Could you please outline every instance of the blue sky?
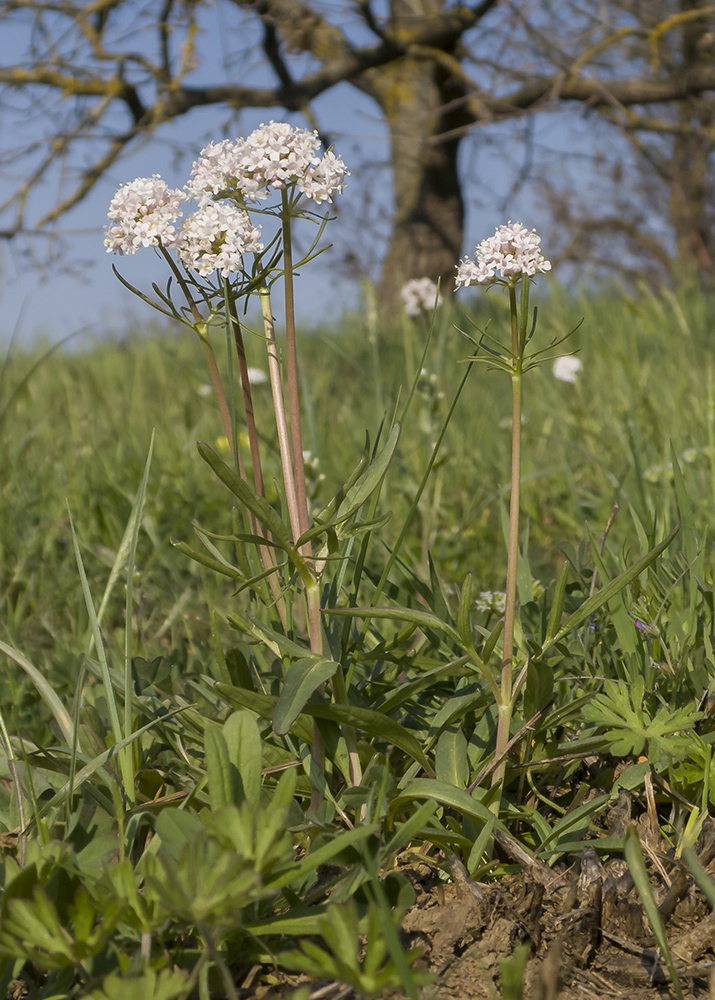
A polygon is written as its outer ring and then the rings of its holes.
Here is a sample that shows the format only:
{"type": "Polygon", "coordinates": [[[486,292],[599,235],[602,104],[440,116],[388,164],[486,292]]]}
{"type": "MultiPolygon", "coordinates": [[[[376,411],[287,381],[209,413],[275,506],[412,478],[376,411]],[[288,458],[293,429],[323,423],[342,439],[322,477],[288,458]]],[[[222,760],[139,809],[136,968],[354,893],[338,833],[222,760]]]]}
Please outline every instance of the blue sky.
{"type": "MultiPolygon", "coordinates": [[[[229,113],[223,108],[198,109],[160,130],[158,137],[119,162],[82,203],[62,219],[64,238],[61,261],[43,270],[18,244],[0,246],[0,342],[7,342],[15,332],[24,343],[40,335],[54,342],[82,328],[92,337],[123,333],[132,317],[144,324],[155,317],[151,310],[122,288],[112,273],[112,263],[118,266],[127,279],[148,291],[151,281],[166,282],[166,267],[149,249],[127,258],[106,254],[101,241],[110,199],[119,185],[139,176],[160,173],[170,186],[181,187],[188,178],[192,160],[207,140],[236,136],[236,124],[226,130],[229,113]]],[[[321,97],[314,109],[321,128],[328,132],[353,174],[346,190],[338,200],[338,218],[326,227],[326,239],[337,246],[307,267],[297,286],[299,316],[303,322],[336,317],[359,301],[361,283],[339,266],[347,246],[369,264],[374,275],[378,247],[388,230],[391,201],[386,130],[372,101],[346,84],[321,97]]],[[[508,192],[522,164],[521,123],[504,126],[499,146],[480,141],[485,134],[463,144],[467,216],[465,252],[509,217],[537,227],[543,217],[530,187],[509,199],[508,192]]],[[[535,172],[552,169],[566,151],[589,143],[589,127],[576,117],[559,115],[537,117],[534,130],[535,172]]],[[[0,149],[10,149],[19,139],[38,138],[41,123],[23,115],[15,120],[5,111],[0,126],[0,149]]],[[[268,119],[285,120],[285,113],[279,109],[242,112],[239,126],[243,135],[268,119]]],[[[222,26],[218,14],[204,37],[205,51],[221,50],[222,26]]],[[[19,38],[5,33],[0,40],[0,63],[14,62],[19,38]]],[[[36,195],[35,218],[52,205],[56,187],[49,183],[36,195]]],[[[9,195],[14,180],[0,171],[0,204],[9,195]]],[[[204,80],[210,72],[211,59],[196,77],[204,80]]],[[[292,116],[293,124],[306,124],[298,117],[292,116]]],[[[43,241],[34,244],[41,255],[43,241]]],[[[252,72],[261,73],[257,63],[252,72]]]]}

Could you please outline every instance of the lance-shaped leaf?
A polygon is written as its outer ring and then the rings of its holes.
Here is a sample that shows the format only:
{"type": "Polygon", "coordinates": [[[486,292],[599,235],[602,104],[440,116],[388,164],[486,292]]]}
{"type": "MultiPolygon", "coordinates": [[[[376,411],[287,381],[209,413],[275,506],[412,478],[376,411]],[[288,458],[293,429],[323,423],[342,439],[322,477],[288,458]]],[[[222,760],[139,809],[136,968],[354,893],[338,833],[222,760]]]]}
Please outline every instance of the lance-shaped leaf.
{"type": "Polygon", "coordinates": [[[323,609],[326,614],[359,618],[371,618],[410,622],[422,628],[435,630],[442,633],[449,639],[463,649],[463,643],[460,635],[456,629],[433,614],[421,610],[401,607],[353,607],[351,608],[327,608],[323,609]]]}
{"type": "Polygon", "coordinates": [[[587,600],[574,612],[568,617],[556,635],[547,640],[541,650],[542,654],[549,648],[564,639],[570,631],[582,624],[589,616],[599,609],[631,582],[645,569],[665,550],[675,537],[680,529],[679,524],[670,534],[633,566],[616,577],[600,590],[587,600]]]}
{"type": "MultiPolygon", "coordinates": [[[[261,717],[271,720],[278,700],[277,696],[254,691],[219,682],[214,685],[217,692],[227,701],[233,705],[249,709],[261,717]]],[[[313,726],[305,716],[299,716],[293,725],[293,734],[309,744],[313,742],[313,726]]]]}
{"type": "Polygon", "coordinates": [[[464,815],[469,816],[480,824],[494,822],[494,816],[486,806],[464,790],[440,780],[418,778],[409,782],[392,801],[390,807],[390,814],[394,815],[399,811],[400,807],[414,800],[424,799],[437,802],[441,805],[455,810],[464,815]]]}
{"type": "Polygon", "coordinates": [[[220,574],[236,580],[244,580],[243,575],[239,569],[230,565],[227,560],[215,558],[204,551],[198,550],[188,545],[186,542],[180,541],[172,537],[170,540],[173,547],[194,561],[220,574]]]}
{"type": "Polygon", "coordinates": [[[662,917],[659,911],[647,871],[640,843],[637,825],[631,824],[626,831],[625,840],[625,855],[629,870],[641,899],[642,904],[669,971],[675,993],[679,1000],[683,1000],[684,996],[668,941],[662,917]]]}
{"type": "Polygon", "coordinates": [[[398,421],[392,429],[384,447],[365,472],[347,492],[340,508],[358,509],[370,496],[382,481],[387,471],[397,446],[401,431],[401,426],[398,421]]]}
{"type": "Polygon", "coordinates": [[[352,726],[372,736],[397,746],[418,762],[428,774],[433,775],[433,770],[422,750],[419,741],[403,726],[388,716],[376,711],[355,706],[338,704],[305,704],[303,713],[312,717],[325,719],[352,726]]]}
{"type": "Polygon", "coordinates": [[[263,498],[258,496],[245,481],[238,476],[205,442],[198,442],[197,447],[201,456],[209,465],[218,477],[273,535],[274,540],[279,543],[294,559],[297,554],[290,531],[273,507],[263,498]]]}
{"type": "MultiPolygon", "coordinates": [[[[364,504],[384,479],[395,452],[399,440],[401,425],[397,422],[392,430],[384,447],[365,472],[348,488],[333,515],[327,520],[319,514],[314,526],[301,536],[297,543],[298,547],[321,534],[336,530],[353,516],[364,504]]],[[[358,526],[362,529],[384,523],[390,517],[388,513],[368,524],[358,526]]]]}
{"type": "Polygon", "coordinates": [[[273,730],[278,735],[286,735],[310,697],[325,681],[330,679],[339,668],[339,664],[333,660],[311,657],[300,659],[291,664],[287,672],[279,698],[273,713],[273,730]]]}

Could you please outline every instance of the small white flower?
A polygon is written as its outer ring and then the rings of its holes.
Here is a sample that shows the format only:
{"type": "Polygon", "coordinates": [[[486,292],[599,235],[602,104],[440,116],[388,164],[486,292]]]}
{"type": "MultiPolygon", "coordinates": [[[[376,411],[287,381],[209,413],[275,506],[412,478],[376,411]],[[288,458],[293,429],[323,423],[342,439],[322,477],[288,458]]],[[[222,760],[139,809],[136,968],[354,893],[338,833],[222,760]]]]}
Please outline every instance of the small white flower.
{"type": "Polygon", "coordinates": [[[683,451],[681,456],[682,460],[687,464],[691,464],[697,461],[698,455],[698,450],[694,448],[690,448],[683,451]]]}
{"type": "Polygon", "coordinates": [[[243,269],[243,255],[247,252],[259,252],[264,246],[259,240],[260,228],[253,226],[246,213],[228,202],[220,201],[206,204],[184,220],[178,242],[178,253],[183,264],[189,269],[197,271],[201,276],[206,276],[218,270],[226,277],[243,269]]]}
{"type": "Polygon", "coordinates": [[[505,613],[506,603],[506,594],[503,592],[482,591],[479,596],[475,601],[475,610],[479,612],[488,612],[495,613],[500,615],[505,613]]]}
{"type": "Polygon", "coordinates": [[[264,370],[256,367],[248,367],[247,371],[249,384],[252,385],[258,385],[265,384],[268,380],[268,376],[264,370]]]}
{"type": "Polygon", "coordinates": [[[427,277],[408,280],[401,290],[401,296],[406,314],[413,317],[420,315],[423,310],[429,312],[433,310],[436,301],[438,306],[442,301],[442,297],[435,282],[427,277]]]}
{"type": "Polygon", "coordinates": [[[555,360],[553,366],[552,371],[555,378],[564,382],[575,383],[583,367],[581,360],[575,356],[570,355],[560,357],[555,360]]]}
{"type": "Polygon", "coordinates": [[[182,191],[169,188],[160,175],[156,174],[151,177],[139,178],[120,187],[112,199],[107,217],[115,223],[108,227],[104,241],[107,251],[132,254],[141,247],[154,246],[173,247],[176,241],[176,230],[173,224],[182,214],[180,207],[186,197],[182,191]]]}
{"type": "Polygon", "coordinates": [[[350,174],[341,158],[336,156],[332,151],[328,149],[315,167],[309,167],[304,177],[297,179],[297,186],[305,196],[319,204],[325,201],[332,202],[332,197],[335,192],[341,193],[345,185],[345,180],[350,174]]]}
{"type": "Polygon", "coordinates": [[[187,186],[188,194],[195,199],[202,208],[221,192],[231,188],[230,177],[235,170],[239,155],[237,150],[242,140],[232,141],[227,139],[217,143],[210,142],[200,153],[198,160],[194,162],[191,177],[187,186]]]}
{"type": "Polygon", "coordinates": [[[489,284],[500,278],[505,279],[520,275],[532,277],[539,273],[551,270],[551,263],[544,258],[540,248],[541,240],[535,230],[530,231],[520,223],[510,222],[505,226],[498,227],[493,236],[483,241],[476,247],[475,260],[466,257],[457,267],[456,288],[463,287],[473,284],[489,284]]]}
{"type": "Polygon", "coordinates": [[[325,201],[332,201],[333,193],[342,191],[349,173],[343,161],[331,151],[319,157],[320,140],[317,133],[272,121],[267,125],[263,124],[246,138],[211,143],[200,152],[198,160],[194,163],[188,192],[203,206],[223,193],[238,193],[245,199],[253,201],[266,200],[273,192],[295,185],[307,197],[319,204],[325,201]]]}

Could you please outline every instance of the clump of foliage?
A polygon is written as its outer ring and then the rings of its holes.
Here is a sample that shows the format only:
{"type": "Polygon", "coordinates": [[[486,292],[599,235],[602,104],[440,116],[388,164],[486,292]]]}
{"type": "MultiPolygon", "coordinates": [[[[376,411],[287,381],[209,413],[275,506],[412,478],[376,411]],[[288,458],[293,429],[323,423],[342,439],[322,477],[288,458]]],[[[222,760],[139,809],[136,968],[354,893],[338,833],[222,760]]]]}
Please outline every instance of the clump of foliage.
{"type": "MultiPolygon", "coordinates": [[[[270,296],[278,279],[289,304],[292,295],[291,224],[304,221],[304,205],[288,174],[273,216],[278,231],[266,252],[254,245],[254,267],[212,279],[171,262],[183,305],[175,305],[175,286],[154,290],[153,302],[199,335],[194,344],[164,332],[144,343],[103,345],[88,354],[7,359],[0,384],[0,428],[11,472],[2,494],[2,635],[8,681],[2,701],[0,811],[5,858],[0,873],[0,984],[21,980],[31,996],[86,998],[229,996],[289,972],[340,982],[367,998],[398,987],[413,999],[428,976],[400,939],[400,919],[416,896],[399,863],[405,851],[416,852],[447,878],[460,862],[473,880],[493,879],[526,857],[550,866],[586,847],[627,857],[648,910],[648,886],[636,836],[605,836],[602,818],[624,788],[637,795],[657,787],[660,833],[687,857],[712,809],[713,585],[704,515],[715,492],[713,394],[681,391],[712,384],[704,340],[708,302],[610,298],[590,306],[576,341],[584,363],[561,382],[550,369],[583,306],[552,288],[550,316],[535,328],[528,303],[532,276],[527,266],[495,273],[483,243],[467,278],[505,285],[510,307],[486,330],[480,306],[421,308],[387,341],[376,328],[303,338],[299,371],[295,323],[288,318],[285,343],[275,333],[270,296]],[[238,313],[240,298],[259,296],[260,334],[238,313]],[[671,371],[674,322],[685,364],[671,371]],[[195,349],[209,362],[210,408],[195,349]],[[513,384],[511,419],[503,398],[504,374],[513,384]],[[71,430],[57,440],[58,414],[71,430]],[[213,347],[224,336],[225,358],[213,347]]],[[[240,212],[248,211],[246,193],[225,185],[240,212]]]]}

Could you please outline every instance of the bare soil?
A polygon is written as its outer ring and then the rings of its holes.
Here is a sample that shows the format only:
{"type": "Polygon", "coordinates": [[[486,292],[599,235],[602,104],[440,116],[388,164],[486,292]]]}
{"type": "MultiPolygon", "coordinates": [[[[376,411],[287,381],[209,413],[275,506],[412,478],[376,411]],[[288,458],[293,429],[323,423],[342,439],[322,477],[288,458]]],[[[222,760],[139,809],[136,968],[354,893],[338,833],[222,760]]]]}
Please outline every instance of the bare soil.
{"type": "MultiPolygon", "coordinates": [[[[421,991],[422,1000],[497,1000],[502,997],[502,962],[513,960],[515,949],[524,944],[529,949],[524,974],[523,1000],[666,1000],[678,998],[625,862],[617,858],[602,863],[593,847],[586,847],[569,863],[553,869],[526,855],[512,838],[500,834],[498,845],[504,859],[520,862],[521,871],[487,884],[473,883],[457,858],[450,858],[453,882],[441,882],[434,866],[414,861],[401,869],[416,889],[416,904],[405,914],[402,924],[404,945],[423,949],[417,965],[432,972],[434,983],[421,991]]],[[[638,821],[640,838],[684,997],[715,1000],[715,915],[690,875],[645,813],[638,821]]],[[[310,983],[310,1000],[357,1000],[354,993],[342,984],[323,982],[310,983]]],[[[697,846],[699,860],[713,875],[715,856],[715,831],[709,823],[697,846]]],[[[277,997],[282,993],[259,989],[242,997],[277,997]]],[[[385,994],[382,1000],[404,1000],[404,993],[385,994]]],[[[616,828],[620,818],[617,813],[608,825],[616,828]]]]}

